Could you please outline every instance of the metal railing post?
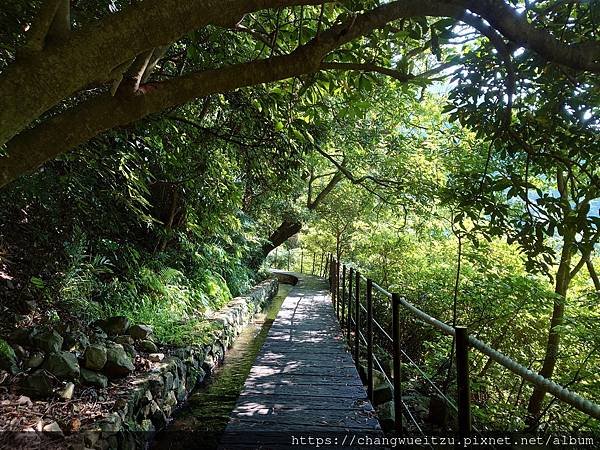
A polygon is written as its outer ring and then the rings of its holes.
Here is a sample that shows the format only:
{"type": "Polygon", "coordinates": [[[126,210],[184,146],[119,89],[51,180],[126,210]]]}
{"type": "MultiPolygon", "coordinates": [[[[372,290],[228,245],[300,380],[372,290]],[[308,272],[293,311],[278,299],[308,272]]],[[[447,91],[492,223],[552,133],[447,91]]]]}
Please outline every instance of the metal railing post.
{"type": "Polygon", "coordinates": [[[340,290],[341,290],[340,282],[342,274],[341,273],[341,268],[340,261],[336,259],[335,267],[336,269],[336,284],[337,282],[336,291],[336,316],[339,322],[340,316],[340,306],[341,294],[340,290]]]}
{"type": "Polygon", "coordinates": [[[354,270],[351,266],[349,273],[348,301],[347,316],[347,343],[351,348],[351,330],[352,308],[352,302],[353,282],[353,278],[354,270]]]}
{"type": "Polygon", "coordinates": [[[458,419],[458,428],[459,436],[464,437],[469,436],[472,430],[471,407],[471,399],[469,375],[469,359],[468,354],[469,350],[468,331],[466,327],[455,327],[456,358],[457,378],[457,397],[458,419]]]}
{"type": "Polygon", "coordinates": [[[315,266],[316,258],[316,254],[313,250],[313,257],[311,271],[311,275],[315,275],[315,266]]]}
{"type": "Polygon", "coordinates": [[[319,267],[319,276],[323,276],[324,277],[327,271],[325,267],[325,271],[323,268],[324,257],[324,253],[322,253],[319,267]]]}
{"type": "Polygon", "coordinates": [[[347,266],[343,265],[342,276],[342,288],[341,303],[340,324],[343,329],[344,317],[345,304],[346,290],[346,267],[347,266]]]}
{"type": "Polygon", "coordinates": [[[336,287],[335,277],[334,262],[332,261],[330,265],[329,273],[330,289],[332,300],[333,305],[335,311],[335,306],[336,300],[335,296],[336,290],[335,285],[336,287]]]}
{"type": "Polygon", "coordinates": [[[331,270],[333,283],[332,281],[332,290],[331,288],[333,302],[334,312],[335,314],[337,310],[338,296],[337,298],[339,279],[338,281],[337,262],[334,260],[332,255],[332,268],[331,270]]]}
{"type": "Polygon", "coordinates": [[[373,375],[373,316],[372,293],[373,283],[371,279],[367,279],[366,292],[367,314],[367,337],[366,335],[367,343],[367,391],[369,400],[373,400],[373,392],[374,388],[373,375]]]}
{"type": "Polygon", "coordinates": [[[290,269],[290,263],[291,253],[290,249],[288,249],[287,266],[287,270],[289,273],[290,269]]]}
{"type": "Polygon", "coordinates": [[[392,293],[392,327],[393,349],[393,382],[394,388],[395,430],[398,434],[402,434],[403,430],[402,423],[402,399],[401,376],[401,357],[400,328],[400,297],[398,293],[392,293]]]}
{"type": "Polygon", "coordinates": [[[355,361],[357,366],[359,366],[360,346],[360,273],[357,269],[356,273],[355,278],[355,340],[354,345],[355,361]]]}
{"type": "Polygon", "coordinates": [[[334,259],[332,254],[331,259],[330,269],[331,283],[331,288],[333,304],[334,310],[335,310],[338,300],[337,293],[338,295],[338,285],[339,283],[337,279],[338,274],[337,271],[337,263],[334,259]]]}
{"type": "Polygon", "coordinates": [[[303,273],[303,261],[304,253],[302,248],[301,250],[301,260],[300,269],[300,273],[303,273]]]}

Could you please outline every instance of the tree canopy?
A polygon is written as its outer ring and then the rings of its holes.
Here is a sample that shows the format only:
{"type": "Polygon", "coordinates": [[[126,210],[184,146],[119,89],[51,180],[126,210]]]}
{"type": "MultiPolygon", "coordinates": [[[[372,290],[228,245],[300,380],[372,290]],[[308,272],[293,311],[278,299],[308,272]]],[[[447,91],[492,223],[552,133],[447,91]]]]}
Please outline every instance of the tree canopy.
{"type": "MultiPolygon", "coordinates": [[[[598,363],[600,345],[593,325],[598,318],[597,248],[600,237],[600,1],[529,0],[259,0],[14,0],[2,6],[0,19],[0,278],[12,316],[0,329],[18,326],[23,300],[32,298],[49,305],[44,320],[96,318],[119,313],[154,324],[161,339],[174,344],[200,341],[206,330],[201,322],[181,326],[196,313],[216,310],[261,277],[265,258],[284,243],[291,248],[299,241],[315,254],[327,251],[354,263],[440,317],[472,325],[482,337],[547,378],[556,378],[598,401],[598,376],[590,368],[598,363]],[[506,341],[508,330],[514,330],[514,341],[506,341]]],[[[544,421],[561,429],[597,426],[546,399],[543,390],[514,387],[490,361],[476,361],[478,372],[488,385],[479,387],[480,406],[493,397],[504,427],[534,428],[544,421]],[[521,413],[511,418],[511,404],[521,413]]],[[[419,327],[411,343],[415,356],[434,376],[447,358],[443,343],[419,327]]]]}
{"type": "MultiPolygon", "coordinates": [[[[480,91],[484,90],[497,113],[487,117],[493,124],[519,93],[516,88],[518,71],[512,54],[520,47],[525,51],[524,65],[534,74],[539,67],[542,77],[548,77],[544,66],[550,62],[551,79],[568,79],[572,71],[585,73],[580,81],[584,93],[592,87],[585,81],[599,70],[600,47],[595,39],[596,2],[572,4],[562,2],[508,3],[502,0],[472,1],[377,2],[269,1],[264,2],[228,1],[217,4],[209,1],[147,1],[130,5],[112,2],[86,2],[72,8],[68,0],[52,0],[35,9],[36,3],[15,2],[4,14],[3,22],[10,25],[3,52],[3,71],[0,83],[2,133],[0,139],[6,154],[1,161],[2,185],[102,133],[208,95],[227,92],[238,88],[329,71],[347,70],[383,73],[405,82],[428,79],[433,69],[415,70],[415,58],[427,52],[445,64],[458,64],[464,75],[474,68],[478,75],[466,78],[473,89],[463,89],[458,99],[476,107],[480,91]],[[485,37],[464,45],[464,56],[447,49],[459,23],[469,24],[485,37]],[[504,87],[500,96],[496,97],[499,84],[504,87]]],[[[520,77],[520,81],[530,83],[536,81],[520,77]]]]}

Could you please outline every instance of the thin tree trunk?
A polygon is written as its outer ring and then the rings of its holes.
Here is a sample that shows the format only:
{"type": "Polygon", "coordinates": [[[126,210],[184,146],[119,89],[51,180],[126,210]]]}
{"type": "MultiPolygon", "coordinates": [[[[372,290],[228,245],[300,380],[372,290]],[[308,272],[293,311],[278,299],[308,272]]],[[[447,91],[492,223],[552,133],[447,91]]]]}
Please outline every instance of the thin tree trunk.
{"type": "MultiPolygon", "coordinates": [[[[539,374],[545,378],[551,378],[555,368],[559,351],[560,339],[560,334],[558,328],[563,322],[565,307],[566,296],[571,279],[570,274],[573,244],[575,236],[573,230],[565,230],[563,246],[561,254],[561,258],[555,281],[555,296],[546,349],[543,364],[539,374]]],[[[530,429],[536,429],[546,391],[536,386],[528,403],[528,415],[527,422],[530,429]]]]}
{"type": "Polygon", "coordinates": [[[600,280],[592,262],[589,258],[586,262],[587,268],[591,278],[594,284],[596,291],[600,291],[600,280]]]}

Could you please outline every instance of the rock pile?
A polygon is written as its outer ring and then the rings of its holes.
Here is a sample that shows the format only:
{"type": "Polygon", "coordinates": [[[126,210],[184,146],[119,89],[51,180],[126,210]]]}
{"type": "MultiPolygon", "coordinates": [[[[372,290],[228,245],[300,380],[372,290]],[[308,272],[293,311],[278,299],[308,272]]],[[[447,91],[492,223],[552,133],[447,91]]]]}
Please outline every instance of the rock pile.
{"type": "Polygon", "coordinates": [[[132,324],[124,317],[114,317],[93,323],[92,332],[67,332],[43,328],[20,330],[8,338],[10,344],[0,339],[0,370],[11,371],[21,379],[19,390],[32,398],[74,399],[87,385],[99,388],[104,399],[112,398],[112,405],[98,420],[77,427],[77,433],[65,429],[63,424],[53,421],[36,431],[56,434],[69,441],[70,448],[109,448],[128,449],[143,448],[145,442],[155,431],[165,427],[175,408],[183,402],[189,394],[223,359],[227,349],[256,312],[276,295],[278,284],[276,280],[268,280],[256,286],[247,296],[235,298],[224,308],[209,318],[213,323],[214,332],[208,345],[176,348],[162,347],[156,343],[150,325],[132,324]]]}
{"type": "Polygon", "coordinates": [[[26,330],[19,330],[9,337],[9,342],[0,339],[0,369],[20,377],[20,386],[23,393],[33,398],[41,398],[48,397],[65,389],[64,383],[71,383],[75,386],[88,385],[106,388],[110,379],[128,376],[135,370],[134,360],[139,351],[157,353],[158,347],[154,340],[152,327],[142,324],[130,325],[127,317],[117,316],[95,322],[92,327],[92,332],[89,336],[81,331],[59,333],[57,330],[45,327],[36,327],[26,330]]]}

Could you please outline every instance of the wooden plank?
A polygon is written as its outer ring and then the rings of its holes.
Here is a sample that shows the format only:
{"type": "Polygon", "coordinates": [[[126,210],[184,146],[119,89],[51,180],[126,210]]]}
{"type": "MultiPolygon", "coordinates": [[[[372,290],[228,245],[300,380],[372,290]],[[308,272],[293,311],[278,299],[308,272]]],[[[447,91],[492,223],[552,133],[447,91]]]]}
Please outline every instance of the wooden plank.
{"type": "Polygon", "coordinates": [[[366,420],[374,417],[374,412],[362,409],[328,409],[326,410],[317,408],[305,409],[301,407],[295,408],[290,408],[289,406],[281,407],[278,404],[271,408],[266,407],[262,408],[251,405],[252,406],[236,408],[235,411],[236,419],[241,420],[249,420],[254,418],[261,420],[268,418],[279,421],[291,418],[295,421],[302,417],[302,423],[304,424],[326,420],[328,417],[337,420],[347,417],[361,417],[366,420]]]}
{"type": "Polygon", "coordinates": [[[357,411],[353,412],[341,411],[322,412],[318,414],[313,411],[292,412],[282,411],[278,414],[268,415],[249,414],[245,416],[240,412],[236,413],[237,422],[231,422],[228,425],[228,432],[258,429],[261,431],[283,431],[291,428],[298,429],[306,427],[316,430],[320,430],[324,427],[328,430],[366,429],[377,430],[379,426],[377,419],[372,415],[357,411]]]}
{"type": "Polygon", "coordinates": [[[375,420],[371,423],[350,420],[346,423],[333,423],[323,422],[319,423],[313,420],[308,423],[306,421],[300,422],[288,421],[282,418],[275,421],[259,420],[253,421],[236,419],[235,422],[229,422],[224,435],[233,432],[242,432],[249,433],[256,431],[261,433],[278,432],[287,432],[291,434],[295,432],[315,433],[324,432],[378,431],[379,423],[375,420]]]}
{"type": "Polygon", "coordinates": [[[368,401],[342,397],[329,397],[316,399],[307,403],[305,399],[299,398],[292,398],[288,396],[266,395],[257,395],[245,394],[238,399],[236,409],[241,411],[266,409],[291,410],[303,409],[308,410],[352,410],[373,411],[373,407],[368,401]]]}
{"type": "Polygon", "coordinates": [[[288,375],[292,376],[296,375],[301,376],[310,376],[314,375],[319,376],[327,376],[329,375],[341,377],[356,377],[356,370],[353,365],[341,365],[325,366],[317,364],[307,365],[299,367],[294,367],[283,365],[260,366],[258,365],[253,366],[249,376],[256,376],[258,375],[266,377],[273,375],[278,375],[283,377],[288,375]]]}
{"type": "Polygon", "coordinates": [[[338,368],[351,370],[354,366],[352,360],[347,358],[341,358],[336,355],[328,354],[316,354],[312,355],[294,354],[288,354],[288,355],[261,357],[256,360],[256,369],[253,371],[257,373],[259,369],[278,368],[282,370],[286,368],[288,372],[294,370],[298,373],[302,373],[305,368],[320,367],[324,369],[329,368],[338,368]]]}
{"type": "Polygon", "coordinates": [[[296,367],[302,364],[310,364],[316,361],[327,363],[330,365],[353,365],[352,358],[333,353],[316,353],[307,354],[308,349],[304,352],[300,351],[294,352],[290,351],[285,354],[276,354],[271,352],[265,355],[261,355],[257,358],[257,362],[268,362],[268,364],[286,363],[287,364],[296,363],[296,367]]]}
{"type": "Polygon", "coordinates": [[[276,343],[274,342],[268,342],[264,347],[259,357],[263,355],[270,356],[268,355],[280,356],[288,353],[287,350],[292,351],[296,349],[304,351],[306,356],[309,357],[317,353],[334,353],[340,358],[345,358],[351,360],[351,355],[346,351],[343,343],[341,342],[336,345],[329,345],[317,342],[307,343],[297,343],[291,344],[283,342],[276,343]]]}
{"type": "Polygon", "coordinates": [[[334,383],[345,384],[353,386],[362,386],[362,381],[354,376],[356,375],[349,371],[344,374],[331,373],[327,374],[322,373],[300,374],[295,373],[289,374],[283,373],[277,373],[270,375],[261,374],[257,375],[250,373],[247,379],[256,382],[286,384],[321,384],[334,383]]]}
{"type": "Polygon", "coordinates": [[[253,393],[272,394],[293,396],[306,397],[338,397],[359,398],[364,395],[364,388],[361,386],[356,386],[341,384],[336,384],[330,383],[326,385],[304,385],[300,386],[288,385],[275,385],[268,383],[257,383],[250,381],[244,388],[244,392],[253,393]]]}
{"type": "Polygon", "coordinates": [[[261,423],[271,428],[273,424],[305,425],[314,423],[320,426],[327,425],[342,427],[367,426],[373,429],[377,429],[378,423],[373,414],[363,411],[333,410],[289,410],[285,409],[277,410],[266,410],[247,410],[249,411],[236,410],[236,416],[240,421],[240,425],[243,423],[261,423]]]}

